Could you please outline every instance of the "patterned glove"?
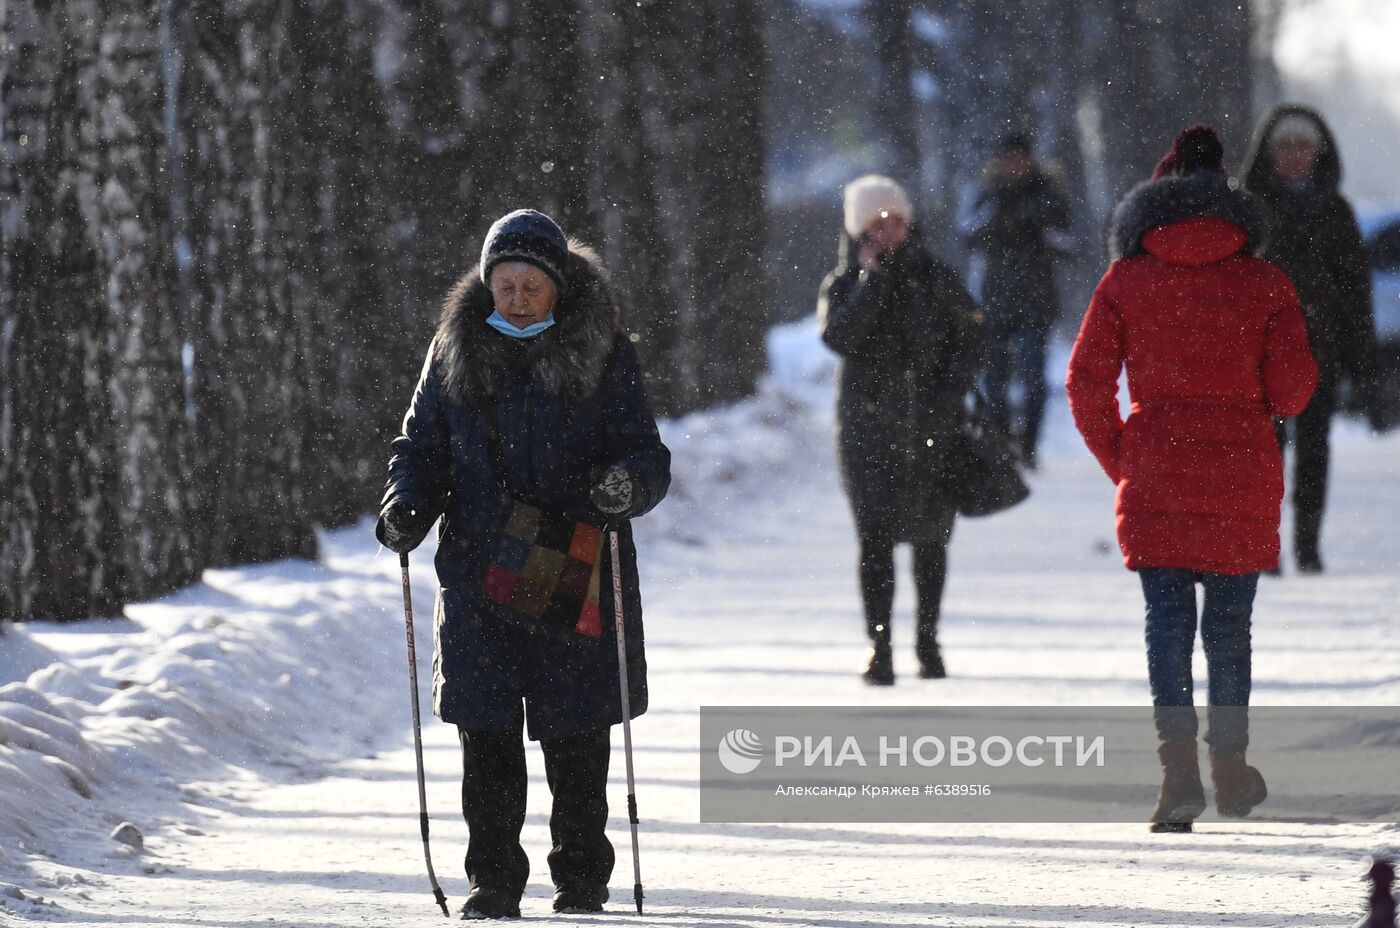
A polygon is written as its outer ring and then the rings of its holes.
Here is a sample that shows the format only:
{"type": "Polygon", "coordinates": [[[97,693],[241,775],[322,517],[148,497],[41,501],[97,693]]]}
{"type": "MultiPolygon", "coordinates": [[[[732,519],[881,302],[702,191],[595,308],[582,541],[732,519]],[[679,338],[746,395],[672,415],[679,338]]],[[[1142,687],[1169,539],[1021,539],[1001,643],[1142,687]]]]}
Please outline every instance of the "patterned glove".
{"type": "Polygon", "coordinates": [[[622,514],[631,508],[633,496],[633,481],[627,469],[619,463],[609,468],[602,476],[591,492],[590,497],[592,503],[601,512],[609,516],[622,514]]]}

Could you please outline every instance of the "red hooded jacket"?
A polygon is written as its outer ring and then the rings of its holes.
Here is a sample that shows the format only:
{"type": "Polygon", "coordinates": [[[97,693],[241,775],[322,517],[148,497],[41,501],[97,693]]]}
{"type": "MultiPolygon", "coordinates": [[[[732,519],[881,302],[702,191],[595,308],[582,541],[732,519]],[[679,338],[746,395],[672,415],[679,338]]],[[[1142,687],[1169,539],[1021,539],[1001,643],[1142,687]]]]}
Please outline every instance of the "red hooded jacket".
{"type": "Polygon", "coordinates": [[[1277,567],[1283,475],[1272,419],[1301,413],[1315,388],[1318,375],[1296,295],[1284,272],[1251,254],[1263,235],[1257,208],[1245,193],[1231,189],[1222,175],[1202,172],[1186,177],[1168,177],[1138,186],[1116,209],[1110,227],[1110,250],[1116,259],[1095,290],[1073,350],[1066,383],[1072,414],[1086,443],[1117,487],[1117,535],[1128,568],[1168,567],[1239,575],[1277,567]],[[1117,399],[1119,375],[1126,366],[1131,408],[1125,423],[1117,399]]]}

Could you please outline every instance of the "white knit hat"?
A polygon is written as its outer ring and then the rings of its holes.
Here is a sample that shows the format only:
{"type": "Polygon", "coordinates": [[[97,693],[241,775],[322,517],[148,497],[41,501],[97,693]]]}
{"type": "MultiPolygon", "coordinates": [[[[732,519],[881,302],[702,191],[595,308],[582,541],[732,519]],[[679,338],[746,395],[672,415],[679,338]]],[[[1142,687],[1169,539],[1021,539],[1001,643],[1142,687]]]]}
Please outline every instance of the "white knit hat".
{"type": "Polygon", "coordinates": [[[1273,145],[1277,145],[1281,140],[1288,138],[1304,138],[1315,146],[1320,146],[1322,142],[1321,131],[1316,123],[1311,119],[1298,113],[1290,113],[1279,119],[1274,125],[1271,131],[1270,140],[1273,145]]]}
{"type": "Polygon", "coordinates": [[[846,232],[853,238],[857,238],[879,218],[887,214],[896,214],[908,220],[912,218],[913,211],[911,201],[904,189],[891,178],[873,174],[860,177],[847,185],[844,192],[844,224],[846,232]]]}

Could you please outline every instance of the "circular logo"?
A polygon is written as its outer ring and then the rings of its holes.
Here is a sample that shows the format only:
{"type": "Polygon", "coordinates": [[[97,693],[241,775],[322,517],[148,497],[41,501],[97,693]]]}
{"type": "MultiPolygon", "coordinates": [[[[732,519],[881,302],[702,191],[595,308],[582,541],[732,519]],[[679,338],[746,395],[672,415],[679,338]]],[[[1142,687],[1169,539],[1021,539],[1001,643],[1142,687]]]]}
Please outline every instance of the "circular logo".
{"type": "Polygon", "coordinates": [[[753,732],[746,729],[735,729],[726,734],[719,744],[717,749],[720,762],[725,769],[734,774],[749,774],[761,764],[763,753],[763,741],[753,732]]]}

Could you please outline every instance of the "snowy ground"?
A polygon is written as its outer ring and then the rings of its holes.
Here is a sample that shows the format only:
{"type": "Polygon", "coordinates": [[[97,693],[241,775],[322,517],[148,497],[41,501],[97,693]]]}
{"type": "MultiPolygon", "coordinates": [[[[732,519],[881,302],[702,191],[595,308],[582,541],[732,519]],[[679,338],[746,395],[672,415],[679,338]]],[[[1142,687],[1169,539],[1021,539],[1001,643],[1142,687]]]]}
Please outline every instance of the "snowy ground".
{"type": "MultiPolygon", "coordinates": [[[[1203,822],[1193,836],[1149,837],[1143,825],[711,825],[698,823],[698,707],[702,705],[1145,704],[1139,589],[1112,546],[1111,488],[1078,444],[1059,396],[1033,499],[1007,515],[958,525],[942,635],[953,678],[931,683],[914,679],[908,582],[903,584],[896,623],[898,686],[885,692],[864,688],[856,677],[864,656],[850,523],[832,463],[828,358],[815,349],[810,325],[787,329],[777,339],[775,384],[755,402],[667,425],[678,474],[673,498],[640,526],[653,709],[634,726],[648,919],[679,926],[1012,925],[1349,925],[1357,912],[1361,856],[1400,842],[1397,825],[1295,825],[1275,821],[1203,822]]],[[[0,641],[0,692],[0,924],[33,919],[80,925],[340,925],[437,924],[418,843],[397,566],[361,529],[329,535],[324,561],[209,572],[203,585],[108,621],[67,628],[31,624],[0,641]],[[106,837],[124,819],[146,833],[141,854],[106,837]]],[[[1256,614],[1256,703],[1394,705],[1399,701],[1400,494],[1395,493],[1400,435],[1378,441],[1340,424],[1322,578],[1285,577],[1262,586],[1256,614]]],[[[465,895],[455,731],[430,720],[425,735],[436,867],[454,904],[465,895]]],[[[548,919],[547,792],[535,750],[525,842],[535,868],[523,907],[526,917],[548,919]]],[[[610,918],[629,911],[626,830],[616,815],[611,832],[620,853],[610,918]]],[[[430,557],[414,555],[417,611],[424,632],[433,594],[430,557]]],[[[623,807],[619,735],[612,801],[623,807]]]]}

